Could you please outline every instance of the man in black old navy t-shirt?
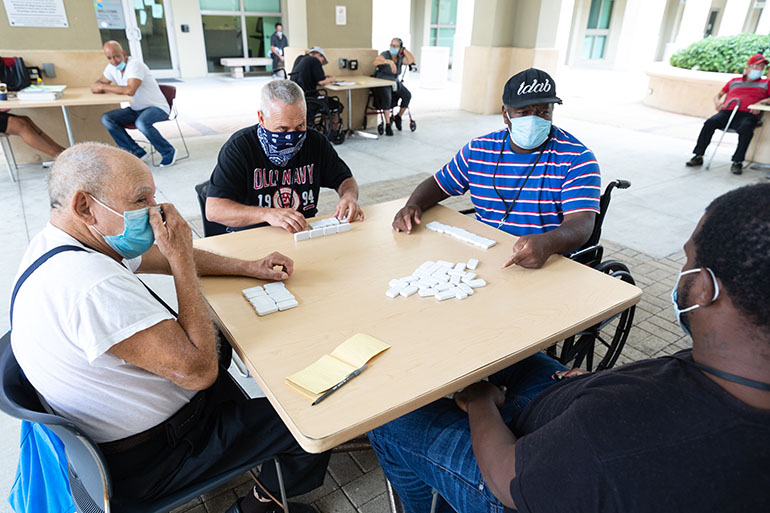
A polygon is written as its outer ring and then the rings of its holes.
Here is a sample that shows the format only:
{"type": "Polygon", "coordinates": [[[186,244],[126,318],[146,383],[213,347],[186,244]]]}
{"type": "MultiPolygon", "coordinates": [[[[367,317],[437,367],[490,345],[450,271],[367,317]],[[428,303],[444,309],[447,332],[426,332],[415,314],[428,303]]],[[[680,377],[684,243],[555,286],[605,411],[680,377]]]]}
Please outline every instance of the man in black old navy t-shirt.
{"type": "Polygon", "coordinates": [[[267,84],[262,90],[262,107],[258,114],[259,124],[245,128],[233,134],[220,151],[207,194],[206,212],[208,220],[224,224],[232,229],[263,224],[281,227],[292,233],[308,229],[305,218],[316,216],[320,187],[336,190],[340,198],[333,216],[351,221],[363,221],[363,214],[358,204],[358,186],[349,169],[323,135],[316,131],[306,129],[306,107],[303,91],[294,83],[288,80],[276,80],[267,84]]]}
{"type": "Polygon", "coordinates": [[[442,399],[372,431],[369,435],[385,474],[398,493],[408,513],[430,511],[433,488],[442,496],[437,511],[469,513],[511,511],[539,513],[730,512],[770,512],[770,267],[770,184],[756,184],[729,192],[713,201],[685,246],[686,262],[672,293],[673,310],[685,334],[692,336],[693,348],[675,354],[594,373],[568,370],[541,352],[455,394],[454,400],[442,399]]]}

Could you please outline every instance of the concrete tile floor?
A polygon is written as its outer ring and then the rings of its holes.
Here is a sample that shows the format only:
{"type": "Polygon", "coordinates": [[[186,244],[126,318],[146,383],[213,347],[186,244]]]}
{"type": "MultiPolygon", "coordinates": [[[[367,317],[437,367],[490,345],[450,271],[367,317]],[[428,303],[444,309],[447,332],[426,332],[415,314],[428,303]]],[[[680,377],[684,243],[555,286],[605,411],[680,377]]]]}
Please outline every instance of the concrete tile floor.
{"type": "MultiPolygon", "coordinates": [[[[628,264],[645,294],[637,309],[635,324],[619,363],[671,353],[688,345],[670,310],[670,289],[683,262],[681,247],[710,200],[729,189],[764,180],[764,172],[750,170],[738,177],[729,174],[729,157],[736,143],[734,136],[727,136],[711,170],[684,168],[703,120],[653,110],[639,103],[643,93],[639,77],[600,72],[601,80],[582,70],[564,70],[557,76],[564,105],[556,108],[555,123],[571,132],[593,149],[602,167],[604,182],[620,177],[632,181],[632,189],[615,192],[610,214],[605,221],[603,237],[607,258],[616,258],[628,264]],[[636,85],[625,94],[620,89],[630,81],[636,85]]],[[[336,149],[350,166],[361,185],[361,204],[371,204],[408,195],[415,185],[446,162],[471,137],[503,127],[499,115],[483,116],[457,111],[457,83],[442,91],[421,90],[413,81],[413,109],[419,130],[373,141],[352,138],[336,149]]],[[[255,122],[256,104],[264,79],[248,79],[238,82],[221,77],[178,83],[182,130],[188,139],[192,157],[166,169],[153,169],[160,201],[172,201],[200,234],[200,218],[193,185],[207,179],[215,164],[218,150],[232,131],[255,122]],[[226,86],[228,95],[215,94],[226,86]]],[[[21,256],[29,239],[44,226],[48,213],[45,185],[46,171],[36,166],[21,166],[19,183],[11,183],[6,174],[0,172],[0,201],[3,205],[3,231],[0,236],[0,288],[9,291],[21,256]]],[[[324,513],[334,511],[387,512],[382,475],[371,452],[335,455],[324,486],[300,499],[324,513]]],[[[11,511],[4,499],[12,485],[18,451],[18,422],[0,414],[0,513],[11,511]]],[[[196,512],[222,512],[249,488],[248,476],[244,476],[178,510],[196,512]]],[[[154,277],[150,284],[174,303],[170,279],[154,277]]],[[[322,213],[333,208],[334,194],[325,193],[321,199],[322,213]]],[[[241,380],[252,395],[261,393],[251,380],[241,380]]],[[[1,294],[0,311],[8,311],[8,294],[1,294]]],[[[467,204],[466,198],[448,202],[458,209],[467,204]]],[[[174,126],[167,123],[161,130],[172,138],[174,126]]],[[[0,315],[0,329],[7,329],[7,318],[0,315]]]]}

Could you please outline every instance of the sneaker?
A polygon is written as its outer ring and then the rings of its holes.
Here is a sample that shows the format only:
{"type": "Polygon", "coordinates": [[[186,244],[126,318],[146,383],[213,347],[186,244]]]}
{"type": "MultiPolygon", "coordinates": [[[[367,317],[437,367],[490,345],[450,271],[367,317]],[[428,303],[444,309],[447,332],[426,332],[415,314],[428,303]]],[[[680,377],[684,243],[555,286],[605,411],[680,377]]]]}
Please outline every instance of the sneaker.
{"type": "Polygon", "coordinates": [[[42,167],[45,168],[50,168],[53,166],[54,162],[53,160],[51,161],[45,161],[41,163],[42,167]]]}
{"type": "Polygon", "coordinates": [[[701,155],[694,155],[685,165],[689,167],[694,167],[701,166],[703,163],[703,156],[701,155]]]}
{"type": "Polygon", "coordinates": [[[159,165],[159,167],[166,167],[170,166],[174,164],[176,159],[177,153],[176,149],[173,149],[173,152],[169,155],[163,156],[163,157],[159,165]]]}
{"type": "Polygon", "coordinates": [[[738,175],[742,174],[742,171],[743,167],[741,162],[733,162],[730,169],[733,175],[738,175]]]}
{"type": "Polygon", "coordinates": [[[385,128],[385,132],[386,136],[392,136],[394,135],[392,127],[393,126],[389,123],[390,124],[386,124],[385,128]]]}
{"type": "Polygon", "coordinates": [[[400,115],[397,115],[393,116],[393,122],[394,122],[397,129],[397,130],[401,131],[402,129],[402,119],[400,115]]]}

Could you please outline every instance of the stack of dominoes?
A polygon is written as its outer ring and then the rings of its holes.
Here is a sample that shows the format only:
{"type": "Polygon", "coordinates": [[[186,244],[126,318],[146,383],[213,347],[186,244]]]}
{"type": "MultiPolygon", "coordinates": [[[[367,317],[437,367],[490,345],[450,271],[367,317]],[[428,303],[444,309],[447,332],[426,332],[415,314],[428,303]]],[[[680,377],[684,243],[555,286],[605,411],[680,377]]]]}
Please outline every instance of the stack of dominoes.
{"type": "Polygon", "coordinates": [[[418,292],[421,297],[434,297],[439,301],[455,298],[462,300],[474,294],[475,290],[486,285],[486,281],[478,277],[476,273],[471,271],[476,269],[479,263],[477,259],[471,259],[467,262],[454,263],[441,260],[435,262],[427,261],[421,265],[409,276],[391,280],[385,296],[395,298],[399,295],[406,298],[418,292]]]}
{"type": "Polygon", "coordinates": [[[426,228],[432,231],[443,234],[447,234],[461,241],[469,243],[486,250],[496,245],[497,241],[480,236],[461,228],[443,224],[436,221],[426,224],[426,228]]]}
{"type": "Polygon", "coordinates": [[[335,216],[311,223],[310,224],[311,230],[309,230],[298,232],[294,234],[295,241],[300,241],[312,238],[318,238],[324,236],[350,231],[351,227],[349,223],[339,221],[335,216]]]}
{"type": "Polygon", "coordinates": [[[264,287],[258,286],[242,290],[244,296],[255,309],[259,316],[264,316],[279,311],[287,310],[298,306],[297,300],[285,287],[284,282],[272,282],[264,285],[264,287]]]}

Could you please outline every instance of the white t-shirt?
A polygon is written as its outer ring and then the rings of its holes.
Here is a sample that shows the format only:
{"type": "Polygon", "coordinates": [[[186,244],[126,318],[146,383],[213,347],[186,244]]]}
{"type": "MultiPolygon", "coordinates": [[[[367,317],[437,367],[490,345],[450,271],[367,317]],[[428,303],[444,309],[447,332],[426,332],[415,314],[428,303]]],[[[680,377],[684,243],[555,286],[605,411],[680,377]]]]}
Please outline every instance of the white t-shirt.
{"type": "MultiPolygon", "coordinates": [[[[86,248],[88,252],[68,251],[53,256],[30,275],[19,290],[14,307],[12,345],[15,356],[29,381],[57,413],[71,420],[99,443],[121,439],[143,431],[166,420],[187,403],[195,393],[181,388],[167,380],[126,362],[107,352],[115,344],[172,316],[144,287],[134,273],[141,263],[141,257],[124,261],[129,270],[108,256],[86,248]]],[[[49,223],[31,242],[23,258],[15,281],[39,257],[49,250],[62,245],[82,245],[74,238],[49,223]]]]}
{"type": "Polygon", "coordinates": [[[156,81],[149,68],[142,62],[133,58],[129,58],[123,73],[111,64],[107,65],[103,73],[104,77],[120,86],[128,86],[128,80],[133,78],[141,80],[141,84],[137,89],[130,104],[130,108],[137,111],[152,107],[158,107],[168,114],[170,112],[168,104],[156,81]]]}

